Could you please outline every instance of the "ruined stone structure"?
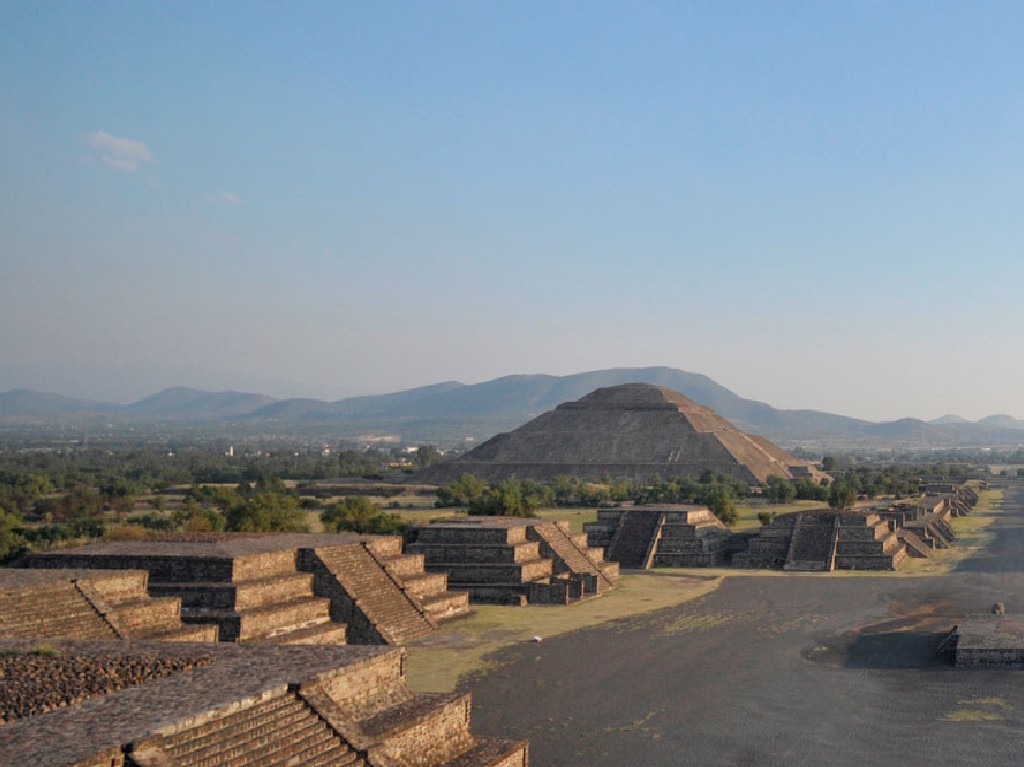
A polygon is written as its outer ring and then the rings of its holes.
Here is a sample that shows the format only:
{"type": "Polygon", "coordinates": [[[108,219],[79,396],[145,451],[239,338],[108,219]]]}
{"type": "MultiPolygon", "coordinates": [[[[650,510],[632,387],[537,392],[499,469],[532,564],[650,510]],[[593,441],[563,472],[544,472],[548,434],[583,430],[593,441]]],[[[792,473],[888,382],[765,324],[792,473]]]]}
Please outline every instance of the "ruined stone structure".
{"type": "Polygon", "coordinates": [[[604,561],[600,551],[588,548],[585,535],[571,533],[567,523],[504,517],[471,517],[454,520],[439,520],[413,529],[414,540],[407,549],[424,556],[426,570],[445,574],[452,587],[469,592],[471,602],[522,605],[528,603],[565,604],[603,592],[613,587],[618,575],[618,565],[604,561]]]}
{"type": "Polygon", "coordinates": [[[423,572],[423,556],[403,554],[401,538],[384,536],[272,534],[216,534],[195,536],[169,536],[167,540],[91,544],[78,548],[32,554],[23,564],[30,568],[80,568],[98,571],[144,570],[148,575],[148,594],[154,597],[172,597],[181,604],[180,618],[187,624],[215,627],[220,641],[268,640],[299,644],[343,644],[347,641],[356,644],[399,644],[424,636],[435,629],[438,621],[468,610],[468,594],[448,592],[445,576],[423,572]]]}
{"type": "Polygon", "coordinates": [[[823,509],[780,515],[750,539],[747,551],[736,553],[732,560],[734,566],[749,568],[779,568],[790,571],[877,570],[897,570],[907,557],[906,546],[891,528],[889,522],[872,513],[823,509]]]}
{"type": "Polygon", "coordinates": [[[405,684],[405,649],[384,647],[282,646],[270,644],[176,644],[129,642],[52,642],[41,655],[30,641],[0,641],[0,750],[5,764],[44,767],[351,767],[527,767],[528,757],[526,741],[477,738],[470,730],[471,695],[463,693],[414,695],[405,684]]]}
{"type": "Polygon", "coordinates": [[[144,639],[154,641],[217,641],[216,627],[182,624],[180,616],[180,600],[172,597],[151,598],[146,591],[148,573],[144,571],[106,572],[83,570],[32,571],[28,570],[0,570],[0,638],[144,639]]]}
{"type": "Polygon", "coordinates": [[[419,474],[419,481],[445,484],[468,472],[489,482],[513,477],[549,481],[562,474],[596,482],[607,476],[643,481],[655,474],[667,478],[697,477],[706,470],[720,472],[752,484],[764,483],[770,475],[791,479],[796,471],[802,476],[820,476],[809,464],[799,461],[764,438],[743,433],[708,408],[699,405],[672,390],[647,384],[636,383],[599,389],[577,401],[562,404],[512,432],[500,434],[453,461],[441,463],[419,474]]]}
{"type": "Polygon", "coordinates": [[[941,641],[938,648],[939,652],[953,654],[957,667],[976,668],[1024,668],[1024,618],[1018,615],[990,615],[967,618],[952,629],[950,634],[941,641]]]}
{"type": "Polygon", "coordinates": [[[608,559],[627,569],[647,569],[651,567],[697,567],[718,566],[724,564],[726,545],[731,536],[728,530],[708,508],[699,506],[665,504],[615,509],[599,509],[597,521],[584,524],[589,546],[604,548],[608,559]]]}

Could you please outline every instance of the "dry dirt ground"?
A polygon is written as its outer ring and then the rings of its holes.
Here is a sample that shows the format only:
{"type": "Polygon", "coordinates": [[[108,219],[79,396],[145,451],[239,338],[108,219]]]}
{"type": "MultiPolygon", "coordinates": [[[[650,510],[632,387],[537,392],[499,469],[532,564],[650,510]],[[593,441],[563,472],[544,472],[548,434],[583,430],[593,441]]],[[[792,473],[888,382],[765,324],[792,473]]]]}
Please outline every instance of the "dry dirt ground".
{"type": "Polygon", "coordinates": [[[786,765],[1017,765],[1024,762],[1024,670],[959,670],[941,661],[933,650],[940,636],[965,614],[986,612],[996,600],[1005,602],[1008,613],[1024,613],[1024,486],[1009,486],[989,544],[960,562],[951,573],[926,577],[837,577],[831,576],[725,577],[716,589],[694,600],[531,642],[524,640],[489,655],[481,671],[462,677],[459,685],[474,692],[474,731],[479,734],[530,738],[532,767],[583,765],[786,765]]]}

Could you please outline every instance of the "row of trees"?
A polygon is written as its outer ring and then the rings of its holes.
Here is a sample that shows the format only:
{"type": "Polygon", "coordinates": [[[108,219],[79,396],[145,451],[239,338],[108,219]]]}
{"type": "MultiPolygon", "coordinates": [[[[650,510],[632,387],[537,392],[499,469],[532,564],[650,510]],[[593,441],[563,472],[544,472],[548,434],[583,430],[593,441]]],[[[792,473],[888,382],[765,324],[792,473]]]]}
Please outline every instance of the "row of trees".
{"type": "Polygon", "coordinates": [[[537,508],[557,506],[596,506],[625,501],[633,501],[640,504],[663,503],[692,503],[706,505],[726,524],[732,524],[737,520],[736,499],[747,492],[746,484],[725,475],[707,472],[697,480],[650,478],[647,483],[636,483],[626,480],[600,485],[562,476],[547,484],[526,480],[507,479],[490,486],[471,474],[463,474],[454,482],[438,489],[437,507],[465,507],[470,515],[532,516],[537,508]]]}

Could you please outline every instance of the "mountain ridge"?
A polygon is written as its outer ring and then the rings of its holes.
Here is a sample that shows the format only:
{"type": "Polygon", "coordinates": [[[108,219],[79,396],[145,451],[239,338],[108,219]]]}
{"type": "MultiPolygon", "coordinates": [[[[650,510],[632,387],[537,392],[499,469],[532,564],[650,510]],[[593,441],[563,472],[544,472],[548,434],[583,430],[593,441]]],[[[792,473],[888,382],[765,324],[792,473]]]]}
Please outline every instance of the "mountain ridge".
{"type": "Polygon", "coordinates": [[[778,409],[761,401],[743,398],[705,375],[663,366],[636,368],[612,368],[560,376],[544,374],[514,374],[470,385],[452,380],[379,395],[353,397],[330,401],[308,398],[275,399],[262,394],[233,391],[212,392],[188,387],[172,387],[128,405],[116,405],[21,389],[0,393],[0,420],[11,422],[94,415],[139,422],[182,422],[263,425],[277,429],[322,426],[354,434],[376,431],[401,434],[410,441],[424,441],[442,433],[446,439],[468,435],[480,440],[517,427],[564,402],[573,401],[599,388],[637,382],[670,388],[715,411],[745,431],[787,441],[874,441],[897,443],[971,444],[982,439],[1009,445],[1020,440],[1024,422],[1007,415],[993,415],[973,423],[950,415],[930,422],[912,418],[876,422],[810,409],[778,409]]]}

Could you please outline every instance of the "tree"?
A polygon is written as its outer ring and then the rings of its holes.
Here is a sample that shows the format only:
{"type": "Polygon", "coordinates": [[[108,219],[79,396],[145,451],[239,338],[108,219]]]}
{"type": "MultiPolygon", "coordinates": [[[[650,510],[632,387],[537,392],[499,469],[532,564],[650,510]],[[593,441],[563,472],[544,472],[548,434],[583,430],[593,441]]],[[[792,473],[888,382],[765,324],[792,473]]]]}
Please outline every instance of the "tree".
{"type": "Polygon", "coordinates": [[[7,512],[0,507],[0,563],[6,562],[21,553],[25,547],[25,541],[15,528],[21,521],[16,514],[7,512]]]}
{"type": "Polygon", "coordinates": [[[321,517],[324,527],[329,532],[353,532],[369,534],[401,534],[407,526],[399,515],[384,512],[364,496],[352,496],[332,505],[322,512],[321,517]]]}
{"type": "Polygon", "coordinates": [[[487,488],[485,483],[470,473],[463,473],[454,483],[438,488],[437,499],[435,506],[439,508],[459,506],[468,506],[482,497],[487,488]]]}
{"type": "Polygon", "coordinates": [[[857,495],[855,488],[842,479],[832,485],[829,496],[829,507],[841,510],[852,507],[857,495]]]}
{"type": "Polygon", "coordinates": [[[470,503],[468,513],[472,515],[534,517],[532,501],[529,496],[524,496],[521,483],[515,480],[503,480],[496,485],[487,489],[482,496],[470,503]]]}
{"type": "Polygon", "coordinates": [[[308,532],[305,516],[295,496],[271,492],[256,492],[233,507],[226,514],[226,529],[230,531],[255,532],[308,532]]]}
{"type": "Polygon", "coordinates": [[[821,461],[821,466],[822,470],[827,472],[831,472],[835,470],[836,462],[835,458],[832,456],[824,456],[821,461]]]}

